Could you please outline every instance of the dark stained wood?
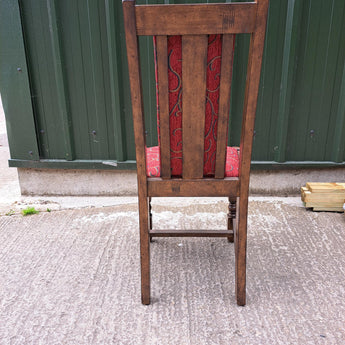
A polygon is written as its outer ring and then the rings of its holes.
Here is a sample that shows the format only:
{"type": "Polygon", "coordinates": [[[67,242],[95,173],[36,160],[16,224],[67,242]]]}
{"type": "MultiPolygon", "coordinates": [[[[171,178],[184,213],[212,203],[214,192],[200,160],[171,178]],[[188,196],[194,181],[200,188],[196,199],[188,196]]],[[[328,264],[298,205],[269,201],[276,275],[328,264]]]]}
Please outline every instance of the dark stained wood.
{"type": "MultiPolygon", "coordinates": [[[[152,230],[152,210],[151,201],[151,197],[148,198],[149,208],[149,230],[152,230]]],[[[152,238],[150,235],[150,242],[152,242],[152,238]]]]}
{"type": "Polygon", "coordinates": [[[224,34],[222,40],[222,54],[221,67],[220,86],[219,105],[217,135],[216,163],[215,166],[215,178],[224,178],[226,154],[228,125],[230,106],[230,98],[233,66],[234,44],[234,35],[228,34],[224,34]]]}
{"type": "Polygon", "coordinates": [[[151,201],[151,197],[148,198],[149,208],[149,228],[151,231],[152,227],[152,210],[151,201]]]}
{"type": "Polygon", "coordinates": [[[227,230],[174,230],[169,230],[163,229],[165,230],[150,230],[150,236],[153,237],[228,237],[229,235],[229,231],[227,230]]]}
{"type": "Polygon", "coordinates": [[[264,46],[268,5],[268,0],[258,0],[258,7],[255,32],[251,36],[245,96],[241,138],[240,151],[240,168],[239,172],[241,181],[240,186],[240,198],[237,204],[239,209],[237,236],[235,236],[235,249],[236,253],[235,257],[236,273],[236,296],[238,305],[245,305],[246,299],[246,254],[247,232],[247,221],[250,167],[254,127],[257,101],[260,77],[262,58],[264,46]]]}
{"type": "Polygon", "coordinates": [[[227,218],[228,216],[228,230],[232,230],[232,234],[228,237],[228,241],[232,243],[234,242],[233,229],[233,224],[236,219],[236,199],[230,198],[229,197],[228,213],[227,218]]]}
{"type": "Polygon", "coordinates": [[[207,60],[207,51],[208,39],[207,35],[187,35],[182,37],[182,107],[183,111],[182,126],[183,154],[183,171],[182,175],[184,179],[199,178],[203,178],[204,143],[205,121],[206,74],[207,60]]]}
{"type": "Polygon", "coordinates": [[[195,196],[205,197],[209,196],[212,197],[233,195],[237,197],[239,189],[239,178],[227,178],[223,180],[211,179],[200,179],[189,180],[177,179],[165,180],[157,178],[148,178],[148,195],[151,197],[159,197],[163,196],[170,197],[197,197],[195,196]]]}
{"type": "Polygon", "coordinates": [[[183,35],[206,34],[249,33],[253,32],[255,27],[255,18],[257,6],[256,3],[229,3],[225,4],[194,4],[172,5],[158,5],[136,6],[137,21],[136,26],[138,35],[183,35]]]}
{"type": "MultiPolygon", "coordinates": [[[[137,159],[139,210],[142,304],[150,304],[150,258],[149,247],[151,238],[157,236],[198,236],[234,238],[235,256],[236,296],[238,306],[246,304],[246,246],[249,178],[254,124],[267,17],[268,0],[258,0],[254,3],[205,4],[181,5],[148,5],[135,7],[135,1],[124,0],[123,4],[132,106],[137,159]],[[183,179],[172,178],[167,172],[170,154],[167,150],[165,140],[160,154],[168,157],[162,158],[163,178],[147,178],[145,164],[145,140],[143,110],[137,35],[175,35],[183,33],[183,61],[182,65],[183,93],[183,151],[183,165],[183,179]],[[233,34],[240,32],[252,32],[249,55],[240,149],[240,169],[238,178],[224,178],[224,154],[226,147],[226,132],[229,103],[232,58],[231,35],[224,36],[223,47],[224,63],[221,68],[221,75],[220,112],[217,136],[221,143],[217,151],[216,178],[202,178],[204,147],[204,117],[205,113],[207,38],[204,34],[219,33],[233,34]],[[151,198],[161,196],[228,196],[230,204],[229,209],[228,230],[181,230],[152,230],[152,224],[150,204],[151,198]]],[[[167,93],[167,75],[164,71],[159,77],[160,106],[164,108],[161,116],[166,120],[167,97],[161,94],[167,93]]],[[[161,37],[157,39],[159,66],[159,70],[164,69],[167,62],[166,37],[161,37]]],[[[161,136],[169,136],[169,127],[163,124],[163,133],[161,128],[161,136]]]]}
{"type": "Polygon", "coordinates": [[[160,136],[160,146],[161,168],[161,178],[171,178],[170,157],[170,137],[169,114],[169,102],[168,79],[168,61],[167,40],[167,36],[156,36],[156,42],[158,77],[158,86],[159,108],[160,136]]]}
{"type": "Polygon", "coordinates": [[[141,81],[140,65],[138,49],[138,41],[135,28],[135,1],[127,0],[123,2],[123,7],[128,61],[133,119],[136,152],[137,168],[138,190],[139,210],[140,242],[141,278],[142,304],[150,304],[150,250],[149,243],[150,239],[149,232],[149,216],[147,192],[146,164],[145,149],[145,133],[141,81]]]}

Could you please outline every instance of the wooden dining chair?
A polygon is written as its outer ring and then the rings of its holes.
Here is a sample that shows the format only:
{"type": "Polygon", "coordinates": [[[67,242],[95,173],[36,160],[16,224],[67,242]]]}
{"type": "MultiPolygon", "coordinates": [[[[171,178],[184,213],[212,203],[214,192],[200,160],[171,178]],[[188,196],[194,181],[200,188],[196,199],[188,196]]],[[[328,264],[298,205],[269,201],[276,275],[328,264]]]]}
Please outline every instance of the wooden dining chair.
{"type": "Polygon", "coordinates": [[[134,0],[123,0],[123,6],[136,152],[138,184],[141,270],[141,295],[143,304],[150,304],[150,241],[152,237],[225,237],[235,245],[235,280],[237,304],[243,306],[246,301],[246,252],[248,195],[253,133],[267,18],[268,0],[242,3],[162,5],[136,5],[134,0]],[[229,197],[228,227],[224,230],[164,230],[152,229],[151,197],[229,197]],[[234,43],[234,36],[239,33],[247,33],[251,35],[242,123],[240,147],[236,148],[227,146],[234,43]],[[141,35],[154,36],[158,103],[158,147],[146,147],[138,39],[141,35]]]}

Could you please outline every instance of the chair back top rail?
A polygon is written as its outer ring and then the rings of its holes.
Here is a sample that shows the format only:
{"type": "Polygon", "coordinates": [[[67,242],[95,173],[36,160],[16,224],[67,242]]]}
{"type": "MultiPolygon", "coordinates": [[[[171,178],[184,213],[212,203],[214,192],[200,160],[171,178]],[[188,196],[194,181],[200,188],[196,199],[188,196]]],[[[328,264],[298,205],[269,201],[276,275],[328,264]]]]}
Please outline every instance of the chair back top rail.
{"type": "Polygon", "coordinates": [[[245,33],[252,33],[255,29],[255,23],[257,8],[257,3],[252,2],[246,3],[198,4],[162,5],[139,5],[135,7],[136,19],[136,25],[137,35],[185,35],[208,34],[245,33]]]}

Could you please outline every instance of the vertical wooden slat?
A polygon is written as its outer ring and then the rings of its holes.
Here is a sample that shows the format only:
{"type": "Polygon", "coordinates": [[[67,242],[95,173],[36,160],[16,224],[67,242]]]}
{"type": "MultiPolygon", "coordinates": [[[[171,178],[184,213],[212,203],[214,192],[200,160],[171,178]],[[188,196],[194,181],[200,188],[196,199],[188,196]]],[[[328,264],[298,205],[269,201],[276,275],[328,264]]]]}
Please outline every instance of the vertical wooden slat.
{"type": "Polygon", "coordinates": [[[170,159],[170,137],[169,114],[169,102],[168,79],[168,64],[167,41],[167,36],[157,36],[156,39],[157,45],[156,49],[157,53],[158,83],[159,110],[160,138],[160,146],[161,168],[161,178],[171,178],[170,159]]]}
{"type": "Polygon", "coordinates": [[[57,97],[59,109],[59,112],[63,126],[63,136],[65,151],[65,160],[74,160],[74,152],[72,130],[72,122],[70,114],[67,96],[67,92],[62,60],[60,43],[59,36],[56,13],[55,4],[55,0],[47,0],[47,4],[49,24],[49,28],[51,40],[52,48],[52,54],[54,62],[55,84],[56,82],[57,97]]]}
{"type": "Polygon", "coordinates": [[[124,0],[123,6],[125,29],[128,64],[129,68],[129,76],[131,93],[133,120],[136,151],[139,207],[140,238],[141,278],[142,304],[150,304],[150,255],[149,222],[149,209],[147,193],[146,163],[145,150],[146,145],[145,138],[145,133],[141,81],[140,65],[138,49],[138,42],[136,34],[135,13],[135,1],[131,0],[124,0]]]}
{"type": "Polygon", "coordinates": [[[208,39],[207,35],[187,35],[182,37],[182,106],[183,112],[182,129],[183,151],[183,178],[203,178],[204,141],[205,119],[206,76],[207,52],[207,47],[208,39]]]}
{"type": "Polygon", "coordinates": [[[220,84],[219,107],[217,135],[216,163],[215,166],[215,178],[224,178],[225,172],[226,149],[227,145],[227,132],[229,119],[230,101],[231,88],[233,64],[234,44],[234,35],[230,34],[224,34],[222,40],[222,52],[221,69],[220,84]]]}
{"type": "Polygon", "coordinates": [[[249,192],[249,179],[255,117],[260,77],[262,58],[264,46],[268,4],[268,0],[258,0],[258,7],[256,25],[256,31],[252,34],[250,44],[247,79],[243,112],[242,128],[240,150],[240,168],[239,172],[240,180],[240,196],[237,203],[238,211],[238,227],[235,234],[235,252],[236,296],[238,305],[245,305],[246,299],[246,255],[247,233],[248,194],[249,192]]]}

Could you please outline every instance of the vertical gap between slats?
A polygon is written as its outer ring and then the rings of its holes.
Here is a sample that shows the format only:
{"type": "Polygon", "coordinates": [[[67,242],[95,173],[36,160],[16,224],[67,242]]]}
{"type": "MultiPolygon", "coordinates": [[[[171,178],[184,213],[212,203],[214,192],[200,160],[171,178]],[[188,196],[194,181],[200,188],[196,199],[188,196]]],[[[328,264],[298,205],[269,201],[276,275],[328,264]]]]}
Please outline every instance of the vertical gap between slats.
{"type": "Polygon", "coordinates": [[[206,77],[208,35],[187,35],[182,37],[182,64],[183,86],[182,107],[183,111],[182,128],[183,152],[183,179],[194,178],[203,178],[204,142],[205,118],[206,77]]]}
{"type": "Polygon", "coordinates": [[[160,151],[161,173],[162,178],[171,178],[170,159],[170,138],[169,115],[168,71],[168,63],[167,40],[167,36],[157,36],[156,38],[157,48],[156,46],[157,56],[158,82],[159,117],[160,135],[160,151]]]}
{"type": "Polygon", "coordinates": [[[226,153],[227,145],[227,132],[229,119],[231,87],[233,64],[234,42],[234,35],[230,34],[224,34],[222,40],[222,50],[221,71],[220,84],[219,107],[217,135],[216,165],[215,168],[215,178],[224,178],[225,172],[226,153]]]}

